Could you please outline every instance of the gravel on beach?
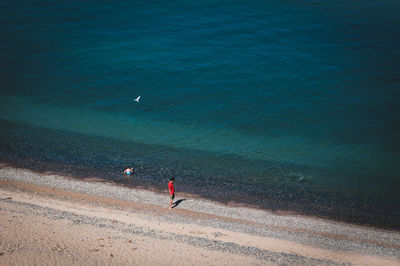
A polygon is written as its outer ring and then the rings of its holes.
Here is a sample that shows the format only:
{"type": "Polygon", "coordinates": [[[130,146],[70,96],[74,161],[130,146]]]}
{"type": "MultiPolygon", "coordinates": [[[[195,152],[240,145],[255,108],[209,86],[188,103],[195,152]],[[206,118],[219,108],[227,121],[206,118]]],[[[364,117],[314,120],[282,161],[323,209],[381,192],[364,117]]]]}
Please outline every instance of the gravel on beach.
{"type": "MultiPolygon", "coordinates": [[[[95,216],[70,209],[63,210],[29,201],[15,201],[5,198],[0,198],[1,209],[13,212],[14,207],[21,211],[55,220],[65,220],[75,225],[87,225],[114,231],[125,236],[134,235],[153,239],[162,240],[208,250],[254,258],[261,263],[283,265],[287,264],[308,265],[328,265],[361,263],[351,258],[366,257],[387,258],[389,263],[394,265],[400,262],[400,232],[391,231],[368,227],[358,226],[311,217],[292,215],[281,215],[266,211],[243,207],[234,207],[198,198],[192,198],[188,195],[179,198],[179,190],[176,199],[180,203],[171,211],[167,210],[169,198],[167,193],[161,194],[141,189],[134,189],[103,182],[82,181],[55,175],[50,175],[35,173],[27,170],[3,167],[0,170],[0,188],[17,193],[21,193],[21,189],[6,184],[7,181],[45,187],[97,197],[113,199],[138,205],[143,207],[136,209],[123,207],[116,205],[91,202],[84,202],[96,208],[105,208],[120,213],[122,210],[127,217],[135,217],[145,223],[137,223],[126,220],[95,216]],[[319,255],[314,257],[285,250],[262,248],[263,239],[268,243],[275,240],[284,243],[293,243],[293,247],[302,246],[312,249],[321,250],[330,254],[340,254],[336,257],[319,255]],[[164,230],[154,225],[161,224],[195,228],[195,231],[164,230]],[[225,237],[236,234],[242,236],[248,236],[249,240],[256,239],[261,239],[258,245],[250,243],[246,245],[244,240],[225,237]],[[209,230],[206,234],[196,228],[209,230]]],[[[56,199],[72,202],[78,200],[71,196],[56,199]]],[[[1,252],[8,252],[4,248],[1,252]]]]}

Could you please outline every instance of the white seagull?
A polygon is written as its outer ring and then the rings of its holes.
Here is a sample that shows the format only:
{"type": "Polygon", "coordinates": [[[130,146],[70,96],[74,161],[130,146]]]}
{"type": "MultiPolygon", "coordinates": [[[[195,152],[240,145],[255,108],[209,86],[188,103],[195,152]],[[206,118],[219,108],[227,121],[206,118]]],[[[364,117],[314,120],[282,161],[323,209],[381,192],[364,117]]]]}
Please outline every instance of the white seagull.
{"type": "Polygon", "coordinates": [[[133,100],[137,102],[139,103],[139,98],[140,100],[141,96],[139,96],[135,99],[133,100]]]}

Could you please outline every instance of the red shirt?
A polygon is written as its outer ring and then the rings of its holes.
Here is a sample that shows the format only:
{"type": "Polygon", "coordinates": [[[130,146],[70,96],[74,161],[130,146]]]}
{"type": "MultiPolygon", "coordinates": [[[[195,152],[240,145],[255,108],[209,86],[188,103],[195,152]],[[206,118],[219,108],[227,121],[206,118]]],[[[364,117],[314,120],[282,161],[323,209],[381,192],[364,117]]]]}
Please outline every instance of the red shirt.
{"type": "Polygon", "coordinates": [[[174,194],[174,185],[172,181],[170,181],[168,185],[169,190],[171,195],[174,194]]]}

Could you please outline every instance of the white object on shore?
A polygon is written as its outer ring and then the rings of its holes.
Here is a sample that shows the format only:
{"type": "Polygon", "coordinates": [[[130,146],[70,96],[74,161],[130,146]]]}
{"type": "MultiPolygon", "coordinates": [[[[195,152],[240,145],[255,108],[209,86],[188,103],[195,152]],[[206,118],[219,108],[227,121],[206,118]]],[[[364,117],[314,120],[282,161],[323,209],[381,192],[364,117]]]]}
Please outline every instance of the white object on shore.
{"type": "Polygon", "coordinates": [[[137,102],[139,103],[139,98],[140,100],[141,96],[139,96],[135,99],[133,100],[137,102]]]}

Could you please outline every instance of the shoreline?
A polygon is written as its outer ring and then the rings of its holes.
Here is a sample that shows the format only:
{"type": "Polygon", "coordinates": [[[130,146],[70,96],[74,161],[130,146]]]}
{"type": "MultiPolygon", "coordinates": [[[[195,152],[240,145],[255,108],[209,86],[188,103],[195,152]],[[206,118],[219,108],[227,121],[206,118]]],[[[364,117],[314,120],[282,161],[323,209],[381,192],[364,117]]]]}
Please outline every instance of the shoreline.
{"type": "MultiPolygon", "coordinates": [[[[224,193],[217,194],[213,192],[209,193],[210,198],[206,198],[203,192],[195,193],[186,191],[185,187],[179,184],[179,193],[194,198],[213,201],[227,206],[238,207],[242,207],[265,211],[278,214],[288,214],[300,216],[311,217],[318,219],[328,220],[361,226],[379,228],[389,230],[400,231],[400,225],[396,219],[396,208],[392,206],[392,211],[390,215],[379,216],[378,212],[369,213],[365,210],[361,210],[355,207],[350,207],[341,203],[337,205],[328,205],[315,201],[292,200],[276,198],[271,197],[263,199],[264,204],[248,201],[239,202],[231,195],[232,191],[228,191],[229,196],[224,193]]],[[[35,167],[30,167],[24,159],[18,161],[9,160],[3,157],[0,161],[0,169],[6,167],[31,171],[40,175],[53,175],[79,181],[88,181],[93,180],[97,182],[108,183],[113,185],[130,189],[138,189],[161,194],[167,192],[165,183],[165,188],[158,183],[144,180],[142,176],[135,180],[135,176],[127,180],[122,177],[118,179],[113,178],[109,179],[98,171],[90,171],[86,174],[71,167],[64,168],[55,164],[48,165],[43,162],[37,162],[35,167]],[[65,169],[58,171],[49,169],[65,169]]],[[[391,205],[385,207],[388,209],[391,205]]]]}
{"type": "MultiPolygon", "coordinates": [[[[215,266],[230,263],[241,265],[246,264],[285,264],[332,265],[344,263],[371,265],[395,265],[400,263],[400,232],[354,225],[319,218],[296,215],[288,213],[276,213],[244,207],[234,207],[215,202],[177,193],[178,206],[171,211],[167,209],[168,203],[168,195],[145,190],[128,188],[92,179],[80,180],[54,175],[39,174],[31,171],[1,166],[0,171],[0,206],[4,217],[15,216],[11,210],[19,210],[18,214],[30,216],[40,220],[47,219],[43,224],[52,224],[51,228],[42,228],[50,231],[60,223],[66,222],[76,228],[87,227],[101,234],[103,229],[124,239],[125,243],[119,243],[119,238],[110,236],[118,242],[109,247],[113,255],[100,256],[103,261],[113,259],[109,262],[115,263],[118,255],[121,264],[139,264],[140,258],[144,259],[158,245],[164,246],[167,239],[165,254],[167,263],[172,263],[175,256],[180,258],[186,254],[174,252],[168,247],[178,245],[184,250],[191,250],[191,263],[197,264],[215,261],[215,266]],[[115,247],[125,248],[127,239],[125,235],[134,238],[142,238],[150,244],[136,257],[132,257],[132,250],[127,253],[120,253],[115,247]],[[214,259],[210,261],[205,257],[192,254],[199,252],[214,259]],[[233,258],[230,262],[226,257],[233,258]]],[[[97,253],[103,252],[104,244],[99,244],[101,248],[98,246],[75,252],[82,252],[87,261],[75,260],[76,264],[86,262],[90,264],[98,263],[95,258],[97,253]]],[[[4,251],[6,242],[0,242],[2,257],[12,264],[22,263],[13,256],[14,252],[4,251]]],[[[56,252],[48,250],[56,263],[66,264],[57,254],[59,248],[55,245],[56,252]]],[[[20,225],[28,230],[30,219],[20,219],[20,225]]],[[[6,231],[1,230],[1,238],[13,241],[6,231]]],[[[71,249],[75,242],[71,241],[60,249],[71,249]]],[[[20,235],[19,241],[23,242],[29,237],[20,235]]],[[[47,240],[54,246],[51,236],[47,240]]],[[[84,236],[89,237],[87,233],[79,232],[84,236]]],[[[154,263],[165,263],[154,259],[154,263]]],[[[36,228],[36,224],[30,224],[31,227],[36,228]]],[[[69,225],[65,230],[72,230],[69,225]]],[[[135,247],[140,250],[140,246],[135,247]]]]}
{"type": "MultiPolygon", "coordinates": [[[[93,177],[78,179],[71,176],[60,175],[49,172],[40,173],[27,169],[14,168],[0,163],[0,182],[12,181],[53,188],[76,193],[88,194],[90,195],[144,203],[167,208],[169,201],[168,191],[165,187],[165,194],[154,188],[133,187],[111,181],[93,177]]],[[[202,212],[218,215],[223,208],[226,215],[227,210],[231,211],[234,209],[242,210],[263,216],[267,213],[267,216],[292,217],[322,221],[327,223],[347,225],[359,228],[363,228],[391,232],[400,232],[400,231],[395,229],[350,223],[338,220],[321,217],[314,215],[303,215],[293,211],[279,210],[268,210],[259,208],[256,206],[234,202],[222,202],[210,200],[197,195],[178,191],[177,194],[179,198],[189,198],[203,203],[219,209],[217,212],[213,213],[207,210],[207,206],[203,208],[198,206],[193,207],[187,206],[186,208],[191,211],[202,212]]],[[[235,216],[237,219],[240,215],[235,216]]]]}

